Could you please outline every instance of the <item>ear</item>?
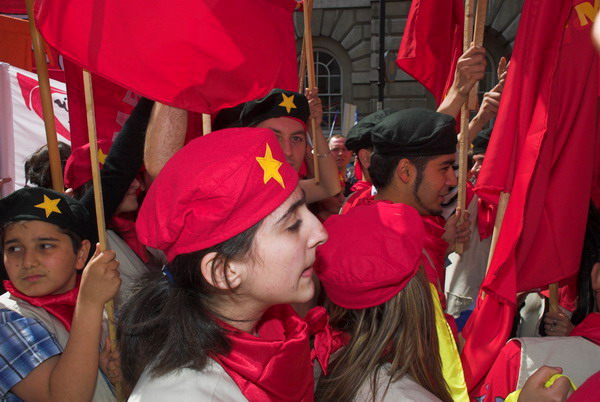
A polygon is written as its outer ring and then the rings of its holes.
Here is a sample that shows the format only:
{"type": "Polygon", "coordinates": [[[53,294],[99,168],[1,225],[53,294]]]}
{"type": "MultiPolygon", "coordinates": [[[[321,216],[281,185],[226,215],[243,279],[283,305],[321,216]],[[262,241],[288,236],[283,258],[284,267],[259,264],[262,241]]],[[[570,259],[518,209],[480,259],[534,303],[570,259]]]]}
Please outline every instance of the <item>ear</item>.
{"type": "Polygon", "coordinates": [[[214,287],[221,290],[228,290],[237,288],[241,283],[241,271],[243,267],[236,263],[231,261],[227,264],[225,264],[225,260],[222,256],[215,252],[211,252],[203,257],[200,264],[200,270],[205,280],[214,287]]]}
{"type": "Polygon", "coordinates": [[[406,184],[408,183],[416,177],[416,170],[412,164],[409,160],[404,158],[400,160],[397,166],[396,170],[396,174],[401,181],[406,184]]]}
{"type": "Polygon", "coordinates": [[[600,262],[596,262],[593,266],[592,268],[591,275],[591,284],[592,288],[595,292],[599,292],[600,290],[600,262]]]}
{"type": "Polygon", "coordinates": [[[91,244],[89,240],[83,240],[80,248],[76,254],[76,262],[75,269],[80,270],[84,268],[86,264],[91,246],[91,244]]]}
{"type": "Polygon", "coordinates": [[[357,156],[363,169],[368,169],[370,165],[371,156],[372,152],[366,149],[360,149],[357,156]]]}

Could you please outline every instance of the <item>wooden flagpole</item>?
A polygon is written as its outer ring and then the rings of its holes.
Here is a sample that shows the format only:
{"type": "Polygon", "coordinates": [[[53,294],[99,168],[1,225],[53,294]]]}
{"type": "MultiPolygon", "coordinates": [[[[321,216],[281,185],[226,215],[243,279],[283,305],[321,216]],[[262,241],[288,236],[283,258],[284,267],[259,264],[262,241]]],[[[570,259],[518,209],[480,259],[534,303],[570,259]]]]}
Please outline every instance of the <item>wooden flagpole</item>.
{"type": "MultiPolygon", "coordinates": [[[[466,209],[466,188],[468,168],[468,152],[469,148],[468,133],[470,114],[467,101],[461,106],[461,132],[459,144],[459,162],[458,193],[457,207],[461,212],[461,216],[459,223],[463,222],[466,209]]],[[[472,41],[474,6],[474,0],[467,0],[465,4],[465,11],[463,39],[463,53],[468,50],[472,41]]],[[[455,243],[455,252],[461,254],[464,250],[463,243],[455,243]]]]}
{"type": "MultiPolygon", "coordinates": [[[[483,46],[484,32],[485,25],[487,12],[487,0],[478,0],[475,18],[475,26],[474,31],[473,42],[475,46],[483,46]]],[[[476,110],[478,101],[477,96],[478,91],[479,87],[479,82],[477,82],[470,92],[469,97],[469,110],[476,110]]]]}
{"type": "Polygon", "coordinates": [[[203,131],[203,135],[209,134],[212,130],[211,121],[211,115],[209,114],[202,114],[203,131]]]}
{"type": "MultiPolygon", "coordinates": [[[[311,90],[316,87],[312,38],[311,20],[312,12],[313,0],[304,0],[304,42],[306,46],[305,51],[308,76],[308,86],[311,90]]],[[[320,178],[318,158],[317,156],[319,152],[317,148],[317,131],[316,122],[313,117],[310,119],[313,148],[313,156],[315,181],[316,185],[320,183],[320,178]]]]}
{"type": "MultiPolygon", "coordinates": [[[[303,36],[300,61],[298,76],[298,93],[304,93],[305,87],[305,78],[307,66],[306,53],[306,40],[303,36]]],[[[308,18],[311,22],[312,18],[312,5],[309,11],[306,6],[303,12],[304,14],[308,13],[308,18]]]]}
{"type": "MultiPolygon", "coordinates": [[[[86,108],[86,113],[88,128],[92,174],[97,222],[100,250],[104,252],[107,248],[106,228],[105,223],[101,182],[100,177],[100,171],[98,157],[97,137],[94,108],[92,82],[91,74],[85,69],[83,69],[83,77],[86,108]]],[[[116,349],[116,330],[114,316],[114,305],[112,300],[105,304],[108,319],[109,337],[112,351],[116,349]]],[[[121,383],[115,384],[118,401],[124,401],[123,392],[121,383]]]]}
{"type": "Polygon", "coordinates": [[[44,50],[45,48],[43,40],[35,25],[34,12],[34,0],[26,0],[26,5],[32,42],[38,77],[43,114],[48,150],[53,189],[58,192],[64,192],[63,176],[60,159],[53,107],[49,79],[48,69],[44,50]]]}

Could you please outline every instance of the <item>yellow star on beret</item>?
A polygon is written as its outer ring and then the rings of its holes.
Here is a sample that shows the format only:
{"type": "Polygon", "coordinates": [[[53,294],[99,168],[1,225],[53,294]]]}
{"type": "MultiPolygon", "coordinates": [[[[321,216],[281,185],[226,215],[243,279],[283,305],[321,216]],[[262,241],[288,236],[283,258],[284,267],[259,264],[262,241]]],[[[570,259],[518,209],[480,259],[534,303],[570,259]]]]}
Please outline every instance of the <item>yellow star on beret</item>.
{"type": "Polygon", "coordinates": [[[283,100],[278,106],[284,107],[286,109],[287,113],[290,113],[292,108],[297,108],[295,104],[294,103],[294,95],[286,96],[283,92],[282,95],[283,100]]]}
{"type": "Polygon", "coordinates": [[[59,208],[58,207],[58,203],[60,202],[60,198],[55,199],[51,199],[44,194],[44,201],[41,203],[34,206],[37,208],[44,209],[46,214],[47,219],[49,217],[51,213],[55,212],[61,214],[61,212],[59,208]]]}
{"type": "Polygon", "coordinates": [[[98,148],[98,159],[99,163],[104,164],[107,156],[108,155],[104,153],[101,148],[98,148]]]}
{"type": "Polygon", "coordinates": [[[268,183],[270,179],[274,179],[276,181],[285,189],[285,184],[283,178],[279,172],[282,162],[279,161],[273,158],[271,149],[267,143],[264,157],[256,157],[256,159],[260,165],[264,172],[263,176],[264,184],[268,183]]]}

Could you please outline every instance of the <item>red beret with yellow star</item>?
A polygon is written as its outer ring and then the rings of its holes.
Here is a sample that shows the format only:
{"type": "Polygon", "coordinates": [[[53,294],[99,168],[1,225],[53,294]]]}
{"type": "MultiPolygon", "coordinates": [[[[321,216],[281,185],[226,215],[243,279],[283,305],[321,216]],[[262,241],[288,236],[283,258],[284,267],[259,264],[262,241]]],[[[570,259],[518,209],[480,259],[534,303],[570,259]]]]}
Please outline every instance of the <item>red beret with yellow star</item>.
{"type": "Polygon", "coordinates": [[[208,248],[238,235],[262,220],[283,203],[294,190],[298,182],[298,174],[287,161],[272,130],[256,128],[232,128],[215,132],[191,141],[171,158],[154,181],[141,207],[136,224],[137,234],[143,244],[165,251],[168,261],[172,261],[176,256],[208,248]]]}
{"type": "Polygon", "coordinates": [[[49,223],[54,224],[64,229],[68,229],[74,232],[83,240],[87,238],[88,232],[89,216],[86,210],[77,200],[64,194],[46,188],[38,187],[25,187],[14,192],[8,196],[0,200],[0,229],[13,222],[35,220],[43,221],[49,223]]]}

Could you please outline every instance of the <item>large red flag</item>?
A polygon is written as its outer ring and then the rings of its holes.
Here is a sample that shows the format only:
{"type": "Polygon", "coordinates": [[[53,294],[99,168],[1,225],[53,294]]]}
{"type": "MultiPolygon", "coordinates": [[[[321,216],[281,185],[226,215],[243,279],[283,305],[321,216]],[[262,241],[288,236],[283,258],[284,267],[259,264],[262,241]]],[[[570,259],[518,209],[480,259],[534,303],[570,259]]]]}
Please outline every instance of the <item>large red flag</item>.
{"type": "Polygon", "coordinates": [[[578,6],[587,0],[565,0],[558,2],[527,0],[524,5],[502,102],[476,190],[483,197],[497,201],[501,191],[510,193],[510,199],[489,272],[481,288],[488,296],[478,300],[477,306],[463,333],[467,339],[462,358],[469,388],[475,396],[486,391],[474,391],[486,373],[509,336],[516,303],[516,293],[546,286],[569,278],[578,271],[591,188],[594,159],[598,157],[598,56],[590,41],[591,21],[579,19],[578,6]]]}
{"type": "Polygon", "coordinates": [[[297,87],[297,64],[292,13],[296,6],[295,0],[232,0],[228,1],[210,0],[149,1],[137,0],[38,0],[36,4],[36,23],[45,40],[69,59],[97,74],[139,94],[166,104],[201,113],[212,113],[264,95],[274,87],[293,89],[297,87]]]}
{"type": "Polygon", "coordinates": [[[441,103],[453,81],[456,63],[462,52],[462,46],[464,11],[463,0],[413,0],[397,58],[398,66],[422,84],[434,95],[437,105],[441,103]]]}

